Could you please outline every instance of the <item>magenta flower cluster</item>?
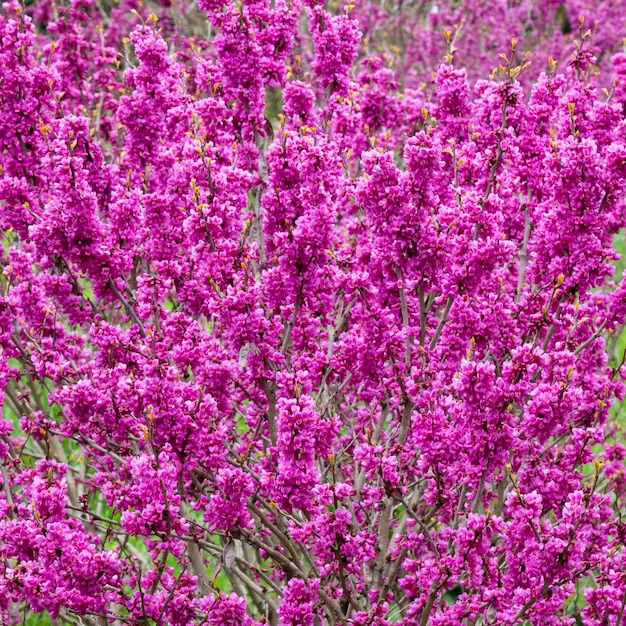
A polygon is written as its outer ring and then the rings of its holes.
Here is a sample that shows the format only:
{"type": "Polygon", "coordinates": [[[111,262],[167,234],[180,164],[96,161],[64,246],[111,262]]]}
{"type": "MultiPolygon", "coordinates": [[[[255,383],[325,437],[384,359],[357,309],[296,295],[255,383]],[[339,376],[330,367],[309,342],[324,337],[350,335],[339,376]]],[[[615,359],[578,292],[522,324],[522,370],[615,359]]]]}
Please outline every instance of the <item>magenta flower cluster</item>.
{"type": "Polygon", "coordinates": [[[0,623],[38,623],[46,612],[55,624],[211,626],[414,626],[618,626],[626,620],[626,449],[622,431],[626,351],[626,283],[621,277],[626,203],[626,0],[441,0],[424,2],[289,0],[8,0],[0,12],[0,226],[3,244],[0,278],[0,390],[5,398],[0,429],[0,623]]]}

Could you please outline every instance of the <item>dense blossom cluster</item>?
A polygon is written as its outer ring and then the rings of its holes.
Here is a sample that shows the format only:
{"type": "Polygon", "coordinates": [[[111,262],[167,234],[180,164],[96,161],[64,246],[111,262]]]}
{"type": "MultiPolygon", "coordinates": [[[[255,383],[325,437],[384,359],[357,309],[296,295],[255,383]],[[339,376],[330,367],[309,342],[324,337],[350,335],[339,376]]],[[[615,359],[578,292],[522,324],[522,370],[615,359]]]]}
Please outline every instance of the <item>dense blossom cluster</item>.
{"type": "Polygon", "coordinates": [[[0,622],[8,625],[48,616],[67,624],[276,625],[555,625],[618,626],[626,616],[626,480],[620,404],[624,400],[626,291],[614,238],[626,224],[626,10],[624,0],[431,1],[213,0],[145,2],[137,0],[8,0],[0,13],[0,226],[3,242],[0,283],[0,390],[5,398],[0,430],[0,622]]]}

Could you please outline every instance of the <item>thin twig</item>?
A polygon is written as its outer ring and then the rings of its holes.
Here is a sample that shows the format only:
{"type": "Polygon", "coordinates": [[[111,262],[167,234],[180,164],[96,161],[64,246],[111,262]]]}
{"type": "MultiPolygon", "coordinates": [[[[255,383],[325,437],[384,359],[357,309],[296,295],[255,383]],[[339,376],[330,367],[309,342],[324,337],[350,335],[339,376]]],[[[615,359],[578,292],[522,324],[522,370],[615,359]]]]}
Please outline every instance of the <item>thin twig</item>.
{"type": "Polygon", "coordinates": [[[147,335],[145,329],[142,322],[137,315],[133,308],[118,289],[115,284],[112,278],[109,278],[108,284],[111,289],[124,307],[127,313],[138,327],[141,335],[144,339],[147,335]]]}
{"type": "Polygon", "coordinates": [[[432,351],[435,347],[438,341],[446,322],[447,322],[449,312],[451,308],[453,302],[453,298],[454,297],[450,296],[447,301],[443,312],[438,325],[436,329],[435,334],[430,344],[430,348],[432,351]]]}

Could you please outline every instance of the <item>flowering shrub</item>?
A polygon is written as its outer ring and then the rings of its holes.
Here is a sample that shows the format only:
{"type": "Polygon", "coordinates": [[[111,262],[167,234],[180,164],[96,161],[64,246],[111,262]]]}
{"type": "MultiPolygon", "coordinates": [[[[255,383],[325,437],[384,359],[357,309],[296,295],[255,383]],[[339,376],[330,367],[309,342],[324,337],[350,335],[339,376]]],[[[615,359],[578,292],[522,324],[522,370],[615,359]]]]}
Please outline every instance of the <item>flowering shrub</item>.
{"type": "Polygon", "coordinates": [[[0,15],[0,225],[3,241],[0,305],[0,386],[6,398],[0,428],[0,622],[13,625],[45,611],[59,624],[335,625],[618,625],[626,607],[625,445],[621,441],[619,401],[624,399],[626,294],[614,237],[626,223],[626,56],[617,49],[626,33],[626,1],[472,1],[340,4],[313,0],[175,0],[147,6],[135,0],[41,0],[25,5],[10,0],[0,15]]]}

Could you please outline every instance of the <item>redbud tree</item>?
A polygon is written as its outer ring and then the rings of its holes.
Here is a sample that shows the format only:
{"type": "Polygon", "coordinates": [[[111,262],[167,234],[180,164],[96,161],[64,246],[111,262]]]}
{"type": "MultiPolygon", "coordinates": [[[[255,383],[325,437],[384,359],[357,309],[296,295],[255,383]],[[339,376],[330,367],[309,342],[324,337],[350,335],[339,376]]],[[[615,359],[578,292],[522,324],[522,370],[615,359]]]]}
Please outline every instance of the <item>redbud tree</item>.
{"type": "Polygon", "coordinates": [[[626,354],[626,282],[621,281],[620,230],[626,226],[626,107],[625,2],[566,0],[395,2],[299,0],[174,0],[143,4],[138,0],[9,0],[0,13],[0,222],[3,244],[0,280],[0,388],[4,397],[0,434],[0,614],[2,623],[333,626],[619,625],[626,619],[626,452],[621,428],[626,354]]]}

